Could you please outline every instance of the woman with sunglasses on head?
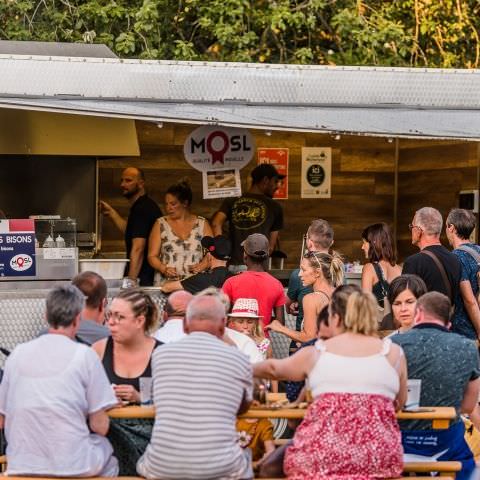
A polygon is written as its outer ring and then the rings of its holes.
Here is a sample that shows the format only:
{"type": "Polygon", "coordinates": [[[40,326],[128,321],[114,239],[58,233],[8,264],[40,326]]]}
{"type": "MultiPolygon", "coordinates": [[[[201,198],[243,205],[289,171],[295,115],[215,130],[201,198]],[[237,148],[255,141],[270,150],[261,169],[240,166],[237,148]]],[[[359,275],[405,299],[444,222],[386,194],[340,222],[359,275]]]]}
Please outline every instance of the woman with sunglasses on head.
{"type": "MultiPolygon", "coordinates": [[[[303,348],[292,356],[281,360],[269,360],[253,365],[254,376],[258,378],[301,381],[307,378],[313,399],[300,426],[296,429],[292,444],[286,448],[283,468],[289,480],[299,480],[327,478],[344,479],[396,478],[401,475],[403,467],[401,436],[394,409],[401,409],[405,403],[407,391],[406,384],[407,378],[406,363],[402,349],[388,338],[380,340],[377,335],[377,306],[373,295],[354,285],[343,285],[334,291],[329,308],[328,325],[336,331],[333,337],[325,341],[319,340],[312,346],[303,348]]],[[[261,469],[261,477],[281,476],[273,453],[271,462],[268,457],[261,469]]]]}
{"type": "Polygon", "coordinates": [[[362,289],[373,293],[380,307],[384,309],[384,299],[387,295],[388,291],[388,287],[392,280],[401,274],[401,267],[396,264],[396,256],[395,256],[392,236],[388,225],[384,223],[376,223],[365,228],[362,233],[362,249],[368,262],[363,266],[362,275],[362,289]]]}
{"type": "MultiPolygon", "coordinates": [[[[154,349],[163,344],[149,335],[157,323],[158,311],[150,296],[139,289],[128,289],[120,292],[113,300],[107,314],[107,325],[110,330],[111,336],[95,343],[92,347],[97,353],[100,358],[120,404],[124,405],[140,403],[140,379],[151,379],[151,359],[154,349]]],[[[120,464],[120,475],[136,475],[135,463],[144,452],[149,440],[153,426],[153,421],[144,419],[115,419],[111,424],[109,437],[120,464]]]]}
{"type": "Polygon", "coordinates": [[[276,320],[270,323],[266,328],[284,334],[293,340],[298,343],[304,343],[316,338],[318,332],[317,323],[317,319],[320,312],[330,302],[331,296],[335,288],[343,283],[344,273],[344,265],[341,257],[335,252],[331,255],[326,253],[314,252],[308,252],[301,261],[299,276],[304,286],[311,285],[313,289],[313,292],[304,296],[302,301],[304,317],[301,331],[291,330],[276,320]]]}

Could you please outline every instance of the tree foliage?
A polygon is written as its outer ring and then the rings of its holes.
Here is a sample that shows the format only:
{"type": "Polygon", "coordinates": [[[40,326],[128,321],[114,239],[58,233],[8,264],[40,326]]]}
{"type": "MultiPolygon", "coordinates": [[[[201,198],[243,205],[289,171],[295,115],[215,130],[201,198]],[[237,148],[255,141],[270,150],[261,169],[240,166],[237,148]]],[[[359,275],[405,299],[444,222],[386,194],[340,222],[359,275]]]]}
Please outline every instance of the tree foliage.
{"type": "Polygon", "coordinates": [[[155,59],[163,59],[349,65],[417,66],[470,68],[479,66],[480,46],[480,2],[456,0],[380,0],[372,1],[350,0],[187,0],[180,1],[164,0],[0,0],[0,34],[3,39],[105,43],[119,56],[155,59]]]}

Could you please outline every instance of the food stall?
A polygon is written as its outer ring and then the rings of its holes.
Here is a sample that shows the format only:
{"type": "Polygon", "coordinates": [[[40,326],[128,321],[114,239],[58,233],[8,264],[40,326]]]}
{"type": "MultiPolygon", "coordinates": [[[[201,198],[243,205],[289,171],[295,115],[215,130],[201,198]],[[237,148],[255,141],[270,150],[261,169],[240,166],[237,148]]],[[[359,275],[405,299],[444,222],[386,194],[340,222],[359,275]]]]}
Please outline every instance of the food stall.
{"type": "MultiPolygon", "coordinates": [[[[444,70],[151,61],[87,57],[84,49],[81,56],[0,55],[0,67],[5,74],[0,79],[0,149],[3,174],[0,178],[0,207],[10,219],[28,219],[34,214],[46,230],[35,229],[40,257],[45,262],[64,260],[73,268],[55,277],[50,274],[29,279],[0,279],[0,345],[8,348],[38,329],[18,320],[21,311],[24,319],[41,317],[38,307],[33,316],[30,298],[36,305],[54,283],[67,281],[81,260],[114,259],[125,255],[122,237],[108,220],[99,231],[98,200],[103,199],[125,216],[130,208],[118,189],[122,169],[133,164],[145,170],[148,194],[162,205],[165,189],[182,177],[188,177],[194,193],[193,211],[210,219],[223,199],[205,195],[205,185],[217,190],[230,184],[234,175],[218,172],[205,177],[185,160],[185,142],[199,126],[247,130],[255,145],[251,160],[238,171],[242,191],[248,190],[248,173],[265,154],[273,163],[282,152],[288,156],[286,186],[279,201],[284,209],[285,227],[280,236],[280,249],[287,254],[284,268],[273,273],[283,280],[298,265],[303,234],[312,218],[324,217],[335,227],[335,246],[350,262],[361,261],[360,234],[365,226],[383,220],[392,226],[401,260],[413,252],[407,227],[415,210],[427,204],[436,207],[444,214],[458,203],[460,191],[478,192],[480,180],[480,105],[479,72],[474,70],[444,70]],[[75,222],[76,233],[70,242],[55,221],[75,222]],[[77,259],[48,257],[62,256],[61,248],[73,248],[77,259]],[[9,339],[13,324],[22,325],[23,333],[9,339]],[[326,165],[321,176],[312,159],[321,159],[326,165]],[[58,235],[66,241],[65,247],[56,243],[58,235]]],[[[120,285],[120,278],[109,279],[110,294],[120,285]]],[[[348,273],[348,281],[359,281],[359,272],[348,273]]]]}

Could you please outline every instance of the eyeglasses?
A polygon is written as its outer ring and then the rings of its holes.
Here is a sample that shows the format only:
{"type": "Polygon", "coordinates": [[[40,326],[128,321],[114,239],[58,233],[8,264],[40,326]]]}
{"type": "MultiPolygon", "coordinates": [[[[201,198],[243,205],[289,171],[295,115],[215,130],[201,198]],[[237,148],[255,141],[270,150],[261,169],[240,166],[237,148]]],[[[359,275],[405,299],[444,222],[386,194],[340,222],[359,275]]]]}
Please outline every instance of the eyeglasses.
{"type": "Polygon", "coordinates": [[[124,315],[117,312],[108,311],[106,315],[106,321],[112,323],[116,323],[114,324],[120,323],[126,319],[128,317],[124,315]]]}
{"type": "Polygon", "coordinates": [[[411,232],[414,228],[419,228],[417,229],[422,230],[422,227],[418,226],[419,225],[409,224],[408,227],[411,232]]]}

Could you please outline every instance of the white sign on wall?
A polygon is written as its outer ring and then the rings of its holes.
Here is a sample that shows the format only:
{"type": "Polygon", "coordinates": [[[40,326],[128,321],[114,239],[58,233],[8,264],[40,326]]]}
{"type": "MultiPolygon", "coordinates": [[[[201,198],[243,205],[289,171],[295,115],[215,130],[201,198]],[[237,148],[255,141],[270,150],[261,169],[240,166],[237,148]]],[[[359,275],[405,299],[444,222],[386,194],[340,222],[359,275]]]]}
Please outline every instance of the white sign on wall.
{"type": "Polygon", "coordinates": [[[253,138],[249,131],[244,129],[230,128],[214,126],[203,126],[194,130],[187,138],[184,144],[184,155],[187,162],[195,169],[203,172],[228,169],[239,170],[249,163],[253,156],[255,148],[253,138]]]}
{"type": "Polygon", "coordinates": [[[306,147],[302,149],[302,165],[301,188],[301,198],[331,198],[331,148],[317,147],[306,147]]]}

